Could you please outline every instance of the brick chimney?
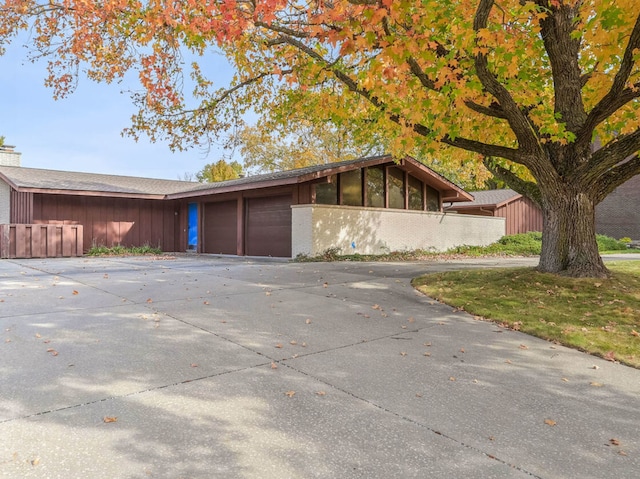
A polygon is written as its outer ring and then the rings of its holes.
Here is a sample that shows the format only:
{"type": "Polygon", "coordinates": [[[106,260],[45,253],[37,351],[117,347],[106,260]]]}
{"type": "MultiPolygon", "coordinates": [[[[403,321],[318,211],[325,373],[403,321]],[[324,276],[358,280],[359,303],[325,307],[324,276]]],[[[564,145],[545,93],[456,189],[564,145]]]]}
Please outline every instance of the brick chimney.
{"type": "Polygon", "coordinates": [[[8,145],[0,145],[0,166],[21,166],[21,153],[14,151],[15,146],[8,145]]]}

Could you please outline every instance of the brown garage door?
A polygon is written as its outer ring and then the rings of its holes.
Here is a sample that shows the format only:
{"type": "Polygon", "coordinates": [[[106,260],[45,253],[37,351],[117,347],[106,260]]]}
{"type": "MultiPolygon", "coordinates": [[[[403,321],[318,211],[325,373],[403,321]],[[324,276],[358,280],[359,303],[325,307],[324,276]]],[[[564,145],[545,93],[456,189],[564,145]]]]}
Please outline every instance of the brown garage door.
{"type": "Polygon", "coordinates": [[[253,198],[247,199],[246,242],[246,254],[252,256],[291,257],[291,195],[283,196],[253,198]]]}
{"type": "Polygon", "coordinates": [[[205,253],[222,254],[237,254],[237,201],[233,200],[224,202],[206,203],[204,206],[204,214],[203,241],[205,253]]]}

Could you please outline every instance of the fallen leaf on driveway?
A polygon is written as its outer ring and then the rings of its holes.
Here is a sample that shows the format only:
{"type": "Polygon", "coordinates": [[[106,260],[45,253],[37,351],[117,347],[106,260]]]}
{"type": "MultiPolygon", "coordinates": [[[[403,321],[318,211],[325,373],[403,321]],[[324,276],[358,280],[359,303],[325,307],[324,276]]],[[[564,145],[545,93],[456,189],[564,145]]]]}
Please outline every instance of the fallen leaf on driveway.
{"type": "Polygon", "coordinates": [[[602,387],[603,385],[602,383],[596,382],[591,382],[590,385],[594,387],[602,387]]]}
{"type": "Polygon", "coordinates": [[[312,320],[310,319],[306,319],[305,323],[307,324],[311,324],[312,320]]]}
{"type": "Polygon", "coordinates": [[[545,418],[544,423],[550,426],[555,426],[557,424],[556,421],[555,421],[551,419],[546,419],[545,418]]]}
{"type": "Polygon", "coordinates": [[[149,298],[145,301],[148,303],[152,303],[154,301],[150,298],[149,298]]]}
{"type": "Polygon", "coordinates": [[[47,349],[47,352],[51,354],[53,356],[57,356],[58,354],[58,353],[55,349],[51,348],[47,349]]]}
{"type": "Polygon", "coordinates": [[[324,391],[318,391],[317,390],[316,395],[321,396],[325,396],[326,394],[326,392],[324,391]]]}
{"type": "Polygon", "coordinates": [[[80,293],[76,290],[73,290],[72,294],[74,295],[78,295],[80,293]]]}
{"type": "Polygon", "coordinates": [[[284,346],[281,344],[276,344],[275,347],[276,348],[280,349],[281,348],[284,346]]]}
{"type": "Polygon", "coordinates": [[[110,416],[106,416],[103,418],[103,422],[106,423],[112,423],[117,422],[117,417],[110,416]]]}
{"type": "Polygon", "coordinates": [[[295,391],[288,391],[285,393],[283,393],[287,396],[291,398],[292,397],[296,394],[295,391]]]}
{"type": "Polygon", "coordinates": [[[612,438],[613,439],[609,439],[611,440],[609,441],[611,445],[619,446],[620,445],[620,441],[618,439],[612,438]]]}
{"type": "Polygon", "coordinates": [[[278,366],[275,362],[271,362],[271,369],[277,369],[278,367],[278,366]]]}
{"type": "Polygon", "coordinates": [[[520,344],[519,346],[519,350],[520,349],[526,350],[529,349],[528,346],[524,345],[525,344],[520,344]]]}

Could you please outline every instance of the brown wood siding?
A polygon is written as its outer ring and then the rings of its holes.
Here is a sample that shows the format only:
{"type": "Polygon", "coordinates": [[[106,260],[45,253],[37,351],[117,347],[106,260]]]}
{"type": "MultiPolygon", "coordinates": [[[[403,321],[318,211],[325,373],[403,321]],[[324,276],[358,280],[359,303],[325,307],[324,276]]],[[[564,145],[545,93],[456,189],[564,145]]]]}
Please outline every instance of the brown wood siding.
{"type": "Polygon", "coordinates": [[[522,197],[496,209],[495,216],[504,217],[506,221],[506,234],[509,235],[524,233],[532,231],[542,231],[542,226],[543,220],[541,210],[529,199],[522,197]]]}
{"type": "Polygon", "coordinates": [[[11,188],[10,201],[10,223],[23,223],[25,224],[33,222],[33,193],[25,192],[19,192],[11,188]]]}
{"type": "Polygon", "coordinates": [[[246,199],[246,254],[252,256],[291,257],[291,211],[292,195],[278,196],[255,198],[246,199]]]}
{"type": "Polygon", "coordinates": [[[174,213],[179,210],[180,201],[164,201],[141,199],[79,196],[69,195],[48,195],[35,193],[33,197],[33,223],[48,224],[84,225],[83,243],[86,250],[93,245],[113,246],[118,244],[129,247],[148,244],[168,252],[173,251],[181,242],[182,230],[176,226],[181,216],[174,213]]]}
{"type": "Polygon", "coordinates": [[[204,220],[203,229],[203,240],[204,248],[203,252],[214,254],[237,254],[237,199],[233,200],[207,203],[203,205],[204,209],[203,216],[204,220]]]}

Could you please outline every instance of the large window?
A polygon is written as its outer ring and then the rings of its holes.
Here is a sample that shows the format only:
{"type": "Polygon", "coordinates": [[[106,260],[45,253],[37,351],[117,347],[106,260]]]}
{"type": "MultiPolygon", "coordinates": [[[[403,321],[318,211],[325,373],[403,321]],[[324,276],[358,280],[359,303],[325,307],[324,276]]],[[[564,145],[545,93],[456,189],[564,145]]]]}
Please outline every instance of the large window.
{"type": "Polygon", "coordinates": [[[338,204],[337,175],[332,175],[326,179],[329,181],[326,183],[319,183],[315,184],[315,200],[316,204],[336,205],[338,204]]]}
{"type": "Polygon", "coordinates": [[[366,169],[366,191],[367,199],[366,206],[384,208],[385,204],[385,188],[384,167],[371,167],[366,169]]]}
{"type": "Polygon", "coordinates": [[[332,175],[314,185],[315,191],[315,203],[329,205],[365,206],[378,208],[411,209],[409,210],[440,212],[440,197],[439,192],[397,166],[385,165],[379,165],[332,175]]]}
{"type": "Polygon", "coordinates": [[[362,169],[350,171],[340,174],[340,182],[341,204],[351,206],[363,206],[362,183],[362,169]]]}
{"type": "Polygon", "coordinates": [[[409,198],[408,205],[410,210],[424,210],[423,193],[423,183],[419,180],[413,176],[409,175],[408,184],[408,190],[409,198]]]}
{"type": "Polygon", "coordinates": [[[426,187],[427,197],[426,207],[427,211],[432,211],[436,212],[440,211],[440,201],[439,192],[433,188],[427,185],[426,187]]]}
{"type": "Polygon", "coordinates": [[[391,208],[404,209],[405,205],[404,171],[396,167],[390,167],[388,170],[388,191],[389,203],[388,207],[391,208]]]}

